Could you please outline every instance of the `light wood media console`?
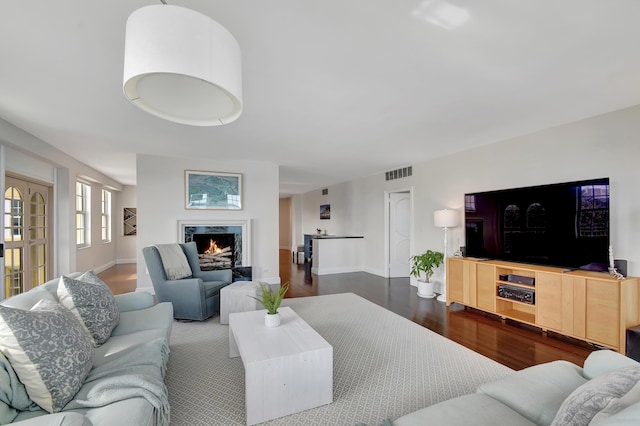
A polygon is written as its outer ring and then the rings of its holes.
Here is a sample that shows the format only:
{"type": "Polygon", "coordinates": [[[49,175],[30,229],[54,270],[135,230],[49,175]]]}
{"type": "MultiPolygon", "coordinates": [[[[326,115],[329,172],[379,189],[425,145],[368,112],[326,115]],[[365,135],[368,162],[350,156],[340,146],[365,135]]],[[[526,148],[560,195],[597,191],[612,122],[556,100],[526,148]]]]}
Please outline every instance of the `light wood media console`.
{"type": "Polygon", "coordinates": [[[510,319],[538,327],[545,331],[551,331],[613,349],[624,354],[626,350],[626,329],[640,324],[640,279],[632,276],[620,281],[607,273],[576,270],[572,271],[560,268],[471,258],[454,258],[447,258],[447,306],[454,302],[500,316],[504,319],[510,319]],[[503,298],[498,295],[498,287],[505,284],[535,291],[535,302],[531,304],[503,298]],[[500,276],[509,274],[534,278],[534,286],[500,280],[500,276]]]}

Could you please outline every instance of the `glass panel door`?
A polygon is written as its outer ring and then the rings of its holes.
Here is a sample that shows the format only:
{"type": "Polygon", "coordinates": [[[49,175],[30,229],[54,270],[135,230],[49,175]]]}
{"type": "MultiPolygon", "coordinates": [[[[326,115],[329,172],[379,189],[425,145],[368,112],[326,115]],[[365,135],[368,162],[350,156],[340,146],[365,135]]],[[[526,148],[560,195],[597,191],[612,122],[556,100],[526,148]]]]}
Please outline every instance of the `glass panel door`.
{"type": "Polygon", "coordinates": [[[7,175],[5,181],[4,207],[5,278],[4,294],[5,298],[24,292],[47,281],[50,277],[51,254],[49,248],[49,199],[50,187],[7,175]]]}
{"type": "Polygon", "coordinates": [[[4,196],[4,232],[5,254],[5,297],[7,297],[24,292],[23,254],[24,242],[24,193],[26,189],[23,185],[12,185],[7,178],[4,196]]]}
{"type": "Polygon", "coordinates": [[[29,230],[29,263],[31,275],[30,283],[32,287],[42,284],[48,279],[47,233],[47,188],[31,184],[30,189],[31,194],[30,201],[29,230]]]}

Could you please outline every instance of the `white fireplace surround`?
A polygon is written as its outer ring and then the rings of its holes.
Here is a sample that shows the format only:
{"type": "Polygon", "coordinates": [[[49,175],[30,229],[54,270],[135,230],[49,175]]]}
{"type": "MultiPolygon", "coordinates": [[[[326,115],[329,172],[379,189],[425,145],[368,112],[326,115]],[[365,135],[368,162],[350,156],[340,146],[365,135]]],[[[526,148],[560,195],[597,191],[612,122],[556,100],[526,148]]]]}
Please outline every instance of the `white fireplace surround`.
{"type": "Polygon", "coordinates": [[[178,240],[181,244],[185,242],[185,228],[192,227],[228,227],[232,226],[237,227],[241,227],[242,243],[242,266],[251,266],[251,219],[245,220],[178,220],[178,240]]]}

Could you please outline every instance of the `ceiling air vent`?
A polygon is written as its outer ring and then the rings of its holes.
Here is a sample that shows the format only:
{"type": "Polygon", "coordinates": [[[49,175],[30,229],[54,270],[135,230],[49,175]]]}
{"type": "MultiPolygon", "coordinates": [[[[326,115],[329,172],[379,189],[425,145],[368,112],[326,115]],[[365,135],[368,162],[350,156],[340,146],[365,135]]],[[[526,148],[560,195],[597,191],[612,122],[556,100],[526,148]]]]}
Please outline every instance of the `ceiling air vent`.
{"type": "Polygon", "coordinates": [[[388,181],[407,177],[412,176],[412,166],[407,167],[385,172],[385,180],[388,181]]]}

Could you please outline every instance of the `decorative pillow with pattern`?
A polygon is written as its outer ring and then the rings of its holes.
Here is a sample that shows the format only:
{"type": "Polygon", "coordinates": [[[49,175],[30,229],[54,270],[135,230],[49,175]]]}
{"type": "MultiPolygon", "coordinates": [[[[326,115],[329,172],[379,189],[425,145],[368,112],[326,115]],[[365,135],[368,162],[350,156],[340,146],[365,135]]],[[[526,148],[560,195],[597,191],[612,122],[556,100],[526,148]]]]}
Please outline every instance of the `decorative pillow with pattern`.
{"type": "Polygon", "coordinates": [[[94,350],[89,337],[75,316],[65,307],[54,301],[43,299],[29,310],[8,307],[0,305],[0,350],[10,362],[19,379],[23,383],[30,398],[37,404],[49,413],[58,412],[77,394],[92,367],[94,350]]]}
{"type": "Polygon", "coordinates": [[[599,376],[589,381],[572,392],[563,402],[553,421],[552,426],[570,425],[575,426],[587,426],[597,417],[604,417],[614,414],[632,404],[639,402],[640,394],[637,390],[637,386],[640,381],[640,365],[620,368],[599,376]]]}
{"type": "Polygon", "coordinates": [[[85,327],[95,347],[102,345],[110,336],[113,329],[119,323],[120,313],[114,297],[107,285],[95,275],[94,271],[89,271],[75,279],[62,276],[58,285],[57,293],[60,303],[71,311],[81,322],[85,327]]]}

